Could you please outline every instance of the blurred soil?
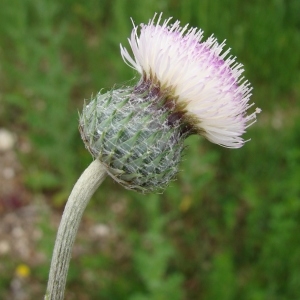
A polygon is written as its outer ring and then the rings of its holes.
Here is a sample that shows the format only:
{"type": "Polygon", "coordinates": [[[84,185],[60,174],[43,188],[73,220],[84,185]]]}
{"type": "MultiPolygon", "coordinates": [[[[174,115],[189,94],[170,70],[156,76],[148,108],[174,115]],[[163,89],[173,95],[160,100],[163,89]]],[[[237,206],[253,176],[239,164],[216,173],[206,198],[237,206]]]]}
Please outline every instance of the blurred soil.
{"type": "Polygon", "coordinates": [[[35,225],[38,219],[40,207],[30,202],[31,195],[22,184],[22,174],[23,170],[16,154],[17,140],[16,136],[11,132],[2,128],[0,131],[0,259],[3,263],[0,266],[0,271],[2,274],[9,269],[13,269],[11,276],[7,293],[7,299],[20,300],[30,299],[26,287],[26,282],[29,278],[30,272],[29,266],[33,266],[38,264],[45,260],[42,254],[37,251],[35,246],[37,241],[41,238],[42,233],[35,225]],[[5,264],[13,259],[11,268],[5,264]]]}
{"type": "MultiPolygon", "coordinates": [[[[53,251],[47,248],[47,254],[42,252],[38,246],[41,240],[47,238],[40,225],[45,215],[49,216],[49,229],[55,231],[59,224],[61,217],[61,210],[53,210],[48,206],[44,196],[34,194],[27,190],[23,183],[22,177],[25,171],[19,161],[16,149],[22,152],[30,151],[29,146],[24,141],[20,141],[13,133],[0,127],[0,263],[0,273],[6,275],[7,282],[0,282],[7,290],[5,296],[2,300],[26,300],[37,299],[38,295],[43,295],[45,287],[44,284],[37,280],[36,275],[32,274],[34,268],[38,266],[43,266],[48,272],[48,268],[50,257],[46,256],[53,251]]],[[[74,245],[73,254],[74,259],[79,256],[90,251],[91,247],[94,251],[100,251],[106,253],[112,253],[111,246],[115,247],[118,240],[119,240],[113,227],[100,223],[96,223],[91,220],[86,220],[81,224],[77,239],[86,241],[84,248],[78,243],[74,245]]],[[[117,251],[117,253],[122,253],[126,256],[127,251],[119,241],[119,244],[123,251],[117,251]]],[[[112,206],[111,210],[118,214],[120,209],[117,207],[112,206]]],[[[116,260],[121,260],[125,257],[115,257],[116,260]]],[[[85,299],[77,294],[76,299],[85,299]]],[[[51,248],[54,241],[51,240],[51,248]]]]}

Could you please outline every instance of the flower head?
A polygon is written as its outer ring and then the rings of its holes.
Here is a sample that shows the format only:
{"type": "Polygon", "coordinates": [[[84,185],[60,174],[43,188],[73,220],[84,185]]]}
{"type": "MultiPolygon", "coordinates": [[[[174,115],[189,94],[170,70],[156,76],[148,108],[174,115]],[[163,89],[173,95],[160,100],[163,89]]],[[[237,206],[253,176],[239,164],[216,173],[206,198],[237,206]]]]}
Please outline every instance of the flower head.
{"type": "Polygon", "coordinates": [[[196,28],[181,27],[179,21],[171,22],[171,18],[167,19],[160,26],[162,13],[155,23],[155,17],[146,25],[141,23],[139,32],[139,27],[135,25],[129,41],[133,54],[132,58],[125,48],[121,46],[121,55],[127,64],[138,71],[142,75],[141,82],[149,82],[153,85],[159,86],[160,91],[166,95],[166,101],[172,102],[174,109],[182,115],[182,120],[186,123],[196,132],[201,134],[214,143],[231,148],[240,148],[245,142],[241,136],[245,132],[246,128],[255,122],[256,116],[260,109],[249,115],[245,112],[254,104],[248,104],[252,89],[249,82],[242,77],[243,69],[242,64],[237,63],[234,57],[229,56],[229,50],[223,51],[226,42],[219,44],[213,36],[209,37],[206,41],[202,41],[203,37],[203,31],[196,28]]]}
{"type": "Polygon", "coordinates": [[[125,62],[140,73],[141,77],[135,86],[116,89],[102,94],[100,93],[85,106],[81,115],[79,128],[84,143],[95,159],[99,159],[106,169],[108,174],[124,187],[145,193],[164,189],[177,174],[184,146],[185,137],[193,133],[200,133],[212,142],[230,148],[239,148],[245,143],[241,136],[254,121],[259,110],[249,115],[245,114],[252,104],[248,104],[251,94],[250,84],[241,75],[243,71],[242,65],[235,62],[235,58],[228,56],[229,50],[223,52],[224,43],[218,44],[215,38],[211,37],[202,43],[203,32],[195,28],[181,27],[179,21],[171,24],[171,19],[165,20],[161,26],[161,14],[155,25],[155,17],[146,25],[140,27],[134,26],[129,42],[133,53],[133,58],[121,45],[121,54],[125,62]]]}

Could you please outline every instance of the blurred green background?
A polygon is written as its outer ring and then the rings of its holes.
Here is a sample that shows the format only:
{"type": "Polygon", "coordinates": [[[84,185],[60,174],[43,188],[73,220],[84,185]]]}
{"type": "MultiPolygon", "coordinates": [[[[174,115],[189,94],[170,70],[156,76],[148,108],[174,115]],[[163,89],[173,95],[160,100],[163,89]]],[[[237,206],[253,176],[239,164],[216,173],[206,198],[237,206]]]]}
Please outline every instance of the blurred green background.
{"type": "MultiPolygon", "coordinates": [[[[129,0],[64,0],[0,0],[0,128],[6,128],[17,137],[16,158],[21,165],[13,198],[0,198],[0,219],[5,220],[25,207],[37,207],[37,214],[33,225],[39,234],[28,246],[31,252],[26,256],[10,251],[0,251],[0,299],[17,299],[15,282],[19,283],[24,299],[42,299],[46,284],[56,228],[66,200],[72,186],[85,167],[91,162],[90,154],[86,151],[78,133],[78,113],[83,105],[83,101],[103,88],[108,90],[115,84],[124,84],[138,74],[125,65],[120,55],[119,44],[126,45],[132,28],[130,17],[137,23],[148,22],[155,12],[163,11],[165,19],[170,16],[203,29],[207,38],[213,33],[221,43],[225,38],[232,52],[245,67],[245,75],[254,87],[252,100],[263,111],[244,137],[253,139],[240,150],[228,150],[212,144],[200,137],[192,136],[187,141],[187,147],[179,176],[162,195],[142,195],[128,191],[107,178],[94,196],[85,213],[71,263],[65,299],[111,299],[150,300],[179,299],[231,300],[235,299],[266,300],[300,299],[300,134],[299,106],[300,84],[300,0],[241,1],[235,0],[129,0]]],[[[18,243],[18,235],[14,234],[10,236],[18,243]]]]}

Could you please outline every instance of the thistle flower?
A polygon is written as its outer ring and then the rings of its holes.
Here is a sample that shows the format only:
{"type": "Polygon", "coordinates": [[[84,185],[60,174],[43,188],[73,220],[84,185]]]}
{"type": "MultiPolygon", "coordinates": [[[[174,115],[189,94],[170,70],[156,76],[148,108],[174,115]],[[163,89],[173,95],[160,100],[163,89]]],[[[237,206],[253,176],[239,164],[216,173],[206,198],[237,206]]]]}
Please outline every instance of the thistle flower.
{"type": "Polygon", "coordinates": [[[171,17],[160,25],[162,14],[155,23],[156,14],[147,25],[134,26],[129,42],[134,57],[121,45],[121,54],[125,62],[142,75],[135,86],[115,89],[103,94],[98,93],[96,97],[86,104],[80,117],[79,127],[81,135],[86,147],[95,159],[82,174],[76,183],[68,199],[57,234],[50,270],[45,300],[63,300],[64,292],[72,248],[79,225],[82,214],[92,195],[108,174],[126,188],[146,193],[158,189],[162,190],[177,173],[184,145],[185,137],[198,132],[212,142],[230,148],[239,148],[246,142],[241,138],[247,127],[255,122],[256,115],[261,110],[257,108],[253,114],[247,115],[247,111],[253,104],[248,104],[251,94],[251,86],[241,75],[243,71],[242,65],[236,62],[232,56],[228,56],[229,50],[223,52],[225,43],[218,44],[213,36],[202,42],[203,32],[195,28],[181,27],[178,20],[171,25],[171,17]]]}
{"type": "Polygon", "coordinates": [[[235,58],[229,55],[229,50],[223,51],[226,42],[219,44],[213,35],[203,42],[203,31],[196,28],[181,27],[178,20],[172,24],[170,18],[162,22],[160,14],[156,22],[156,14],[147,25],[134,26],[129,42],[133,56],[121,45],[121,54],[124,61],[142,76],[135,87],[126,87],[102,94],[98,94],[84,109],[80,119],[80,128],[82,137],[91,154],[102,162],[111,176],[127,188],[147,192],[160,188],[164,188],[177,172],[182,152],[184,139],[189,135],[194,133],[202,135],[212,142],[228,148],[238,148],[244,145],[243,134],[249,126],[255,122],[256,114],[260,112],[259,108],[247,116],[247,110],[254,104],[248,104],[252,89],[249,82],[242,77],[243,67],[235,58]]]}

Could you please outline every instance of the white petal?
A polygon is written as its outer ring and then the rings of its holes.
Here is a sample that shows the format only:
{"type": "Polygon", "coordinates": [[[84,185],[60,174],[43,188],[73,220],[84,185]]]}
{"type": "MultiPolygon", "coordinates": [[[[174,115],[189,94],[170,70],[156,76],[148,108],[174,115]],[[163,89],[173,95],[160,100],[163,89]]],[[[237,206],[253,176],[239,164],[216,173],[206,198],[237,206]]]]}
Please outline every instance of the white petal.
{"type": "Polygon", "coordinates": [[[226,147],[235,148],[240,147],[245,143],[241,136],[247,127],[255,122],[256,114],[261,111],[257,108],[253,114],[246,115],[247,109],[252,106],[248,104],[252,88],[242,75],[244,70],[242,64],[236,62],[236,57],[229,56],[230,49],[223,51],[225,40],[220,45],[214,36],[210,36],[206,41],[202,41],[203,31],[196,28],[189,28],[188,25],[182,28],[179,21],[170,24],[171,18],[166,20],[160,26],[162,15],[161,13],[155,23],[156,14],[147,25],[141,24],[138,31],[138,27],[134,26],[129,42],[133,55],[132,59],[127,50],[121,46],[121,54],[124,61],[131,67],[135,69],[141,74],[145,75],[147,79],[157,79],[162,87],[171,88],[179,108],[183,103],[187,110],[186,117],[193,116],[192,120],[198,119],[198,123],[194,125],[212,142],[226,147]]]}

